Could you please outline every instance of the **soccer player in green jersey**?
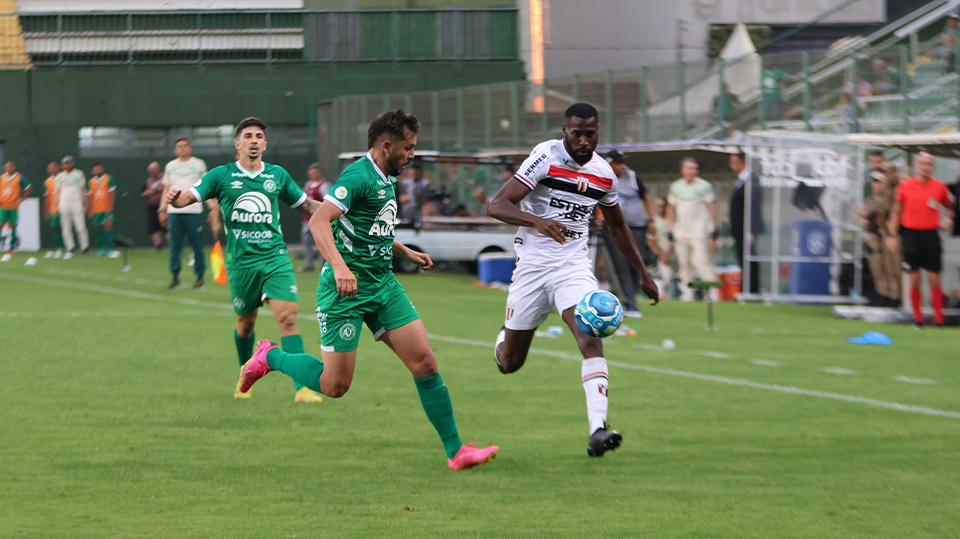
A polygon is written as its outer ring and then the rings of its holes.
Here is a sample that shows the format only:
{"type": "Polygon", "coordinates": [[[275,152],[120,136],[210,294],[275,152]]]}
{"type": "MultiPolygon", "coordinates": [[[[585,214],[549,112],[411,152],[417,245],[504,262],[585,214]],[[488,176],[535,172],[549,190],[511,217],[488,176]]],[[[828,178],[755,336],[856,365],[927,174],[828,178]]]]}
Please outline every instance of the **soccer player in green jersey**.
{"type": "Polygon", "coordinates": [[[427,270],[433,266],[429,256],[409,249],[395,240],[396,207],[396,177],[413,158],[420,124],[415,116],[396,110],[382,113],[368,127],[368,154],[345,169],[308,225],[326,262],[321,272],[317,293],[317,312],[321,335],[322,362],[311,356],[282,351],[269,341],[260,341],[251,361],[241,370],[241,389],[245,390],[272,370],[279,370],[305,386],[331,397],[342,397],[350,387],[354,374],[361,323],[365,323],[377,340],[385,342],[411,372],[424,410],[443,442],[450,469],[459,470],[486,463],[498,454],[498,446],[479,448],[461,443],[455,422],[449,393],[438,372],[437,361],[431,350],[426,330],[416,310],[392,271],[393,256],[400,256],[427,270]]]}
{"type": "MultiPolygon", "coordinates": [[[[212,169],[187,191],[168,189],[166,202],[178,208],[207,199],[217,198],[224,217],[227,239],[225,261],[234,308],[238,321],[234,337],[241,367],[253,354],[256,342],[254,330],[259,307],[268,301],[281,334],[281,343],[284,350],[291,353],[302,354],[305,348],[296,323],[298,307],[298,291],[294,273],[280,229],[278,202],[282,202],[306,215],[312,215],[322,204],[309,199],[286,171],[282,167],[262,162],[262,155],[267,145],[265,135],[266,127],[258,118],[247,118],[237,126],[235,144],[240,156],[238,161],[212,169]]],[[[322,402],[322,397],[311,389],[297,384],[296,402],[322,402]]],[[[241,391],[239,381],[235,398],[250,398],[249,390],[241,391]]],[[[211,222],[212,229],[219,230],[219,222],[211,222]]],[[[216,212],[212,212],[212,219],[216,220],[216,212]]]]}

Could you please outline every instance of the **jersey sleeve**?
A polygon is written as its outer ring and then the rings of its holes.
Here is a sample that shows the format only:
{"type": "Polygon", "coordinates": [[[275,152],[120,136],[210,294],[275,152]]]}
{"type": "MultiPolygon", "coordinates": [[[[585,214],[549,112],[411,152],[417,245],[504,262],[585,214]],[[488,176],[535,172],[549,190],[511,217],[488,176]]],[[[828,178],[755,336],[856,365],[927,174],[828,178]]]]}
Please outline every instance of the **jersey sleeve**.
{"type": "Polygon", "coordinates": [[[704,203],[710,203],[715,202],[716,198],[713,186],[707,181],[703,198],[704,203]]]}
{"type": "Polygon", "coordinates": [[[279,194],[280,201],[281,200],[292,208],[296,208],[303,204],[307,197],[306,193],[298,186],[290,175],[284,169],[283,174],[284,182],[279,194]]]}
{"type": "Polygon", "coordinates": [[[21,174],[20,178],[20,182],[21,190],[25,190],[31,187],[31,185],[27,177],[21,174]]]}
{"type": "Polygon", "coordinates": [[[214,169],[206,174],[192,186],[189,190],[198,202],[203,201],[209,198],[216,198],[218,194],[218,189],[220,174],[218,170],[214,169]]]}
{"type": "Polygon", "coordinates": [[[668,204],[676,206],[678,200],[674,193],[674,186],[676,185],[676,181],[670,185],[668,192],[667,199],[668,204]]]}
{"type": "Polygon", "coordinates": [[[350,209],[355,201],[362,200],[367,194],[368,189],[367,184],[363,175],[352,171],[349,171],[342,175],[324,198],[325,201],[329,201],[339,208],[345,214],[349,213],[350,209]]]}
{"type": "Polygon", "coordinates": [[[115,191],[116,189],[116,183],[114,178],[112,175],[108,175],[108,183],[109,191],[115,191]]]}
{"type": "Polygon", "coordinates": [[[166,186],[171,186],[172,184],[171,174],[170,167],[171,162],[165,165],[163,177],[163,184],[166,186]]]}
{"type": "Polygon", "coordinates": [[[612,183],[610,188],[607,192],[598,202],[603,206],[608,207],[616,205],[619,203],[619,179],[613,174],[611,174],[612,183]]]}
{"type": "Polygon", "coordinates": [[[946,207],[951,208],[954,202],[952,194],[947,186],[943,185],[941,196],[939,201],[946,207]]]}
{"type": "Polygon", "coordinates": [[[535,188],[539,181],[546,177],[550,167],[549,149],[546,144],[540,144],[534,148],[530,155],[521,164],[514,177],[525,185],[531,190],[535,188]]]}

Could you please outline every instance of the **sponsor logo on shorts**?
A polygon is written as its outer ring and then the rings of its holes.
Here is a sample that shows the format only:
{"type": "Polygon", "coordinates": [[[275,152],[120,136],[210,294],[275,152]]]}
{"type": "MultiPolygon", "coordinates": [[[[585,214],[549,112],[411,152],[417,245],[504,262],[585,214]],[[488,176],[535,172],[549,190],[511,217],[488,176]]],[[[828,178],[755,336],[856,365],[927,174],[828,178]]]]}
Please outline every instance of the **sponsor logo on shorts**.
{"type": "Polygon", "coordinates": [[[298,288],[296,285],[292,285],[291,287],[290,285],[290,292],[294,294],[297,294],[298,292],[298,288]]]}
{"type": "Polygon", "coordinates": [[[344,186],[340,186],[335,189],[334,194],[336,198],[341,199],[341,200],[346,198],[348,194],[348,190],[344,186]]]}
{"type": "Polygon", "coordinates": [[[240,298],[235,298],[233,301],[234,306],[239,309],[243,309],[245,306],[245,302],[240,298]]]}
{"type": "Polygon", "coordinates": [[[269,198],[264,194],[256,192],[249,192],[240,196],[235,202],[231,216],[231,221],[235,222],[250,223],[273,223],[272,209],[272,205],[269,198]]]}
{"type": "Polygon", "coordinates": [[[263,183],[264,190],[265,190],[270,193],[274,192],[276,189],[276,184],[273,180],[269,179],[263,183]]]}
{"type": "Polygon", "coordinates": [[[327,333],[328,328],[327,327],[327,317],[328,317],[327,313],[321,312],[318,307],[316,312],[319,324],[319,328],[322,335],[327,333]]]}
{"type": "Polygon", "coordinates": [[[355,334],[356,330],[354,326],[349,323],[345,323],[339,330],[339,336],[343,339],[347,340],[351,339],[355,334]]]}

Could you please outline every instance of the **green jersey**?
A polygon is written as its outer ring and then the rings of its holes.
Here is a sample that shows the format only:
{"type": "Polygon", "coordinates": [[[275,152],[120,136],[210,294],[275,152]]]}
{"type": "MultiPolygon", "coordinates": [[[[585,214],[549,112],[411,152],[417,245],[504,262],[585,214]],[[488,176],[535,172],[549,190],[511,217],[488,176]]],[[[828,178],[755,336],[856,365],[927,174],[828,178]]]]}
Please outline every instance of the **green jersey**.
{"type": "Polygon", "coordinates": [[[368,154],[344,170],[337,182],[330,190],[324,200],[335,204],[344,214],[333,224],[333,232],[336,246],[345,263],[361,282],[381,282],[393,275],[392,267],[397,209],[395,178],[384,174],[368,154]]]}
{"type": "Polygon", "coordinates": [[[222,212],[227,238],[225,261],[227,268],[246,268],[265,264],[280,256],[286,258],[287,252],[280,225],[278,202],[282,201],[295,209],[307,199],[306,195],[283,168],[276,165],[263,163],[260,172],[247,172],[235,162],[213,168],[189,190],[199,202],[213,197],[218,200],[222,212]]]}

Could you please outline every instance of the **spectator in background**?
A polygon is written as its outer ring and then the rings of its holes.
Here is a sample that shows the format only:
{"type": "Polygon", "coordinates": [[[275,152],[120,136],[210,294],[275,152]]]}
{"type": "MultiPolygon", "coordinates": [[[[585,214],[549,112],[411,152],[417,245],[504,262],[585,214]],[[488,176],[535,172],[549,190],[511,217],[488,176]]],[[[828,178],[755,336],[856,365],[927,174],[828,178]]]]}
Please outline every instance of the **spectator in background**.
{"type": "MultiPolygon", "coordinates": [[[[312,234],[308,226],[310,216],[304,215],[301,233],[301,237],[304,248],[304,265],[297,271],[302,272],[311,272],[315,270],[315,260],[321,268],[325,262],[318,250],[312,234]]],[[[322,203],[331,186],[326,180],[319,163],[312,163],[307,170],[308,179],[303,188],[304,192],[308,198],[322,203]]]]}
{"type": "Polygon", "coordinates": [[[901,258],[899,249],[888,249],[886,238],[888,234],[887,223],[894,201],[893,197],[899,182],[899,177],[896,166],[888,162],[881,166],[883,172],[874,172],[871,181],[873,185],[873,195],[854,210],[865,231],[865,241],[870,251],[868,262],[877,294],[871,302],[874,306],[885,307],[899,307],[901,294],[901,258]]]}
{"type": "MultiPolygon", "coordinates": [[[[164,186],[159,215],[161,224],[169,226],[170,253],[169,268],[173,279],[166,289],[175,290],[180,288],[179,276],[182,265],[182,257],[185,235],[194,249],[194,268],[197,278],[193,289],[202,289],[204,285],[205,265],[203,228],[203,204],[197,202],[181,208],[170,206],[165,202],[167,193],[172,190],[187,191],[207,173],[205,161],[192,156],[192,147],[188,138],[182,136],[176,140],[175,151],[177,158],[168,162],[164,170],[164,186]]],[[[205,202],[211,207],[210,224],[215,238],[219,238],[220,226],[217,202],[211,199],[205,202]]]]}
{"type": "Polygon", "coordinates": [[[714,98],[711,112],[713,120],[721,123],[730,121],[740,111],[741,105],[737,96],[731,91],[728,82],[723,82],[723,93],[714,98]]]}
{"type": "Polygon", "coordinates": [[[899,74],[898,70],[890,65],[887,61],[880,58],[875,58],[872,63],[872,67],[875,77],[873,87],[874,95],[886,95],[899,93],[899,74]],[[893,80],[896,76],[896,81],[893,80]]]}
{"type": "MultiPolygon", "coordinates": [[[[715,281],[716,277],[712,264],[708,256],[708,240],[714,241],[718,238],[719,223],[715,203],[715,194],[711,184],[698,176],[699,168],[695,158],[685,156],[681,161],[681,178],[672,183],[669,190],[667,216],[670,238],[675,244],[681,279],[681,298],[684,302],[693,300],[693,292],[688,285],[696,276],[705,281],[715,281]]],[[[714,299],[718,299],[717,289],[710,289],[714,299]]]]}
{"type": "Polygon", "coordinates": [[[44,184],[45,189],[44,198],[44,218],[49,224],[54,233],[56,251],[48,251],[44,258],[62,258],[64,246],[60,222],[59,210],[56,204],[57,186],[56,177],[61,170],[57,162],[50,162],[47,167],[48,177],[44,184]]]}
{"type": "Polygon", "coordinates": [[[951,11],[947,16],[944,28],[940,36],[939,45],[931,51],[933,58],[946,60],[948,72],[955,72],[955,53],[957,46],[958,38],[960,38],[960,28],[958,24],[960,21],[960,15],[955,11],[951,11]]]}
{"type": "Polygon", "coordinates": [[[499,191],[503,184],[507,183],[509,181],[514,177],[516,173],[516,169],[513,165],[508,163],[504,165],[501,175],[502,180],[499,185],[495,186],[496,187],[495,191],[499,191]]]}
{"type": "Polygon", "coordinates": [[[400,219],[407,223],[412,223],[415,227],[419,227],[423,214],[424,203],[428,201],[430,193],[430,183],[424,178],[421,160],[415,159],[411,165],[410,176],[401,181],[399,186],[401,194],[397,197],[400,204],[400,219]]]}
{"type": "Polygon", "coordinates": [[[141,195],[147,201],[147,216],[148,230],[155,248],[159,252],[162,250],[164,226],[160,223],[159,214],[164,188],[164,178],[162,170],[158,162],[154,161],[147,166],[148,177],[145,182],[141,195]]]}
{"type": "MultiPolygon", "coordinates": [[[[618,179],[619,203],[625,221],[632,233],[642,258],[648,258],[646,238],[649,217],[652,213],[650,195],[636,173],[627,166],[624,154],[617,150],[611,150],[605,157],[618,179]]],[[[614,265],[623,296],[622,300],[625,316],[637,318],[642,317],[637,305],[636,296],[640,288],[640,276],[629,260],[615,245],[612,235],[606,226],[601,231],[601,236],[614,265]]]]}
{"type": "Polygon", "coordinates": [[[668,224],[666,219],[668,203],[667,199],[659,196],[656,200],[656,213],[653,219],[654,226],[648,232],[646,240],[647,246],[657,256],[657,266],[663,282],[662,294],[671,297],[670,290],[674,274],[673,261],[674,252],[673,243],[670,237],[668,224]]]}
{"type": "Polygon", "coordinates": [[[788,76],[784,71],[776,68],[772,59],[768,58],[765,63],[765,67],[761,75],[761,91],[763,120],[768,121],[780,121],[782,118],[782,88],[788,76]]]}
{"type": "Polygon", "coordinates": [[[723,131],[723,141],[737,144],[743,142],[745,135],[742,131],[736,128],[732,122],[727,121],[722,123],[723,131]]]}
{"type": "MultiPolygon", "coordinates": [[[[16,165],[12,160],[4,164],[4,172],[0,177],[0,230],[4,227],[10,229],[9,250],[0,260],[5,262],[11,260],[13,251],[17,248],[19,243],[16,232],[19,214],[19,208],[23,201],[32,192],[32,187],[28,179],[16,170],[16,165]]],[[[0,244],[2,244],[2,237],[0,237],[0,244]]]]}
{"type": "MultiPolygon", "coordinates": [[[[756,238],[766,232],[762,217],[763,197],[763,190],[760,184],[758,176],[747,167],[746,156],[743,152],[729,156],[729,168],[738,176],[730,202],[730,213],[731,233],[734,239],[736,255],[741,268],[746,268],[744,258],[748,248],[751,256],[756,256],[755,245],[756,238]],[[746,194],[748,181],[750,188],[750,232],[745,232],[746,210],[746,194]]],[[[749,283],[745,288],[752,294],[759,294],[759,277],[760,267],[758,262],[752,261],[749,268],[749,283]]]]}
{"type": "Polygon", "coordinates": [[[116,190],[116,185],[112,176],[105,173],[103,163],[96,163],[92,170],[93,177],[89,180],[88,189],[88,194],[90,198],[89,212],[92,219],[98,250],[96,256],[106,255],[111,258],[119,258],[119,252],[114,251],[113,213],[116,190]]]}
{"type": "Polygon", "coordinates": [[[891,250],[901,249],[904,265],[908,272],[910,288],[910,299],[916,326],[925,325],[921,310],[920,269],[926,270],[928,282],[931,292],[931,305],[934,311],[934,325],[941,326],[944,322],[943,313],[944,297],[940,284],[940,272],[942,268],[942,249],[938,229],[947,229],[951,226],[954,215],[952,208],[953,198],[945,185],[931,177],[936,165],[932,155],[922,152],[917,154],[916,163],[917,176],[901,181],[895,195],[895,202],[888,221],[887,247],[891,250]],[[947,218],[941,220],[940,206],[946,207],[947,218]]]}
{"type": "Polygon", "coordinates": [[[489,208],[491,200],[485,190],[481,187],[477,187],[474,191],[473,195],[474,197],[480,205],[480,210],[479,217],[489,217],[489,208]]]}
{"type": "Polygon", "coordinates": [[[871,150],[868,157],[870,168],[866,173],[864,179],[864,184],[863,196],[865,201],[872,196],[873,188],[872,182],[874,177],[878,175],[881,176],[884,174],[884,166],[888,163],[881,150],[871,150]]]}
{"type": "Polygon", "coordinates": [[[74,231],[76,231],[78,243],[81,251],[86,254],[89,248],[89,238],[86,226],[85,216],[88,209],[88,200],[85,175],[79,169],[75,169],[73,157],[68,155],[61,160],[62,170],[56,177],[57,188],[56,195],[57,203],[56,203],[60,216],[66,252],[63,259],[71,259],[74,255],[75,244],[74,239],[74,231]]]}

